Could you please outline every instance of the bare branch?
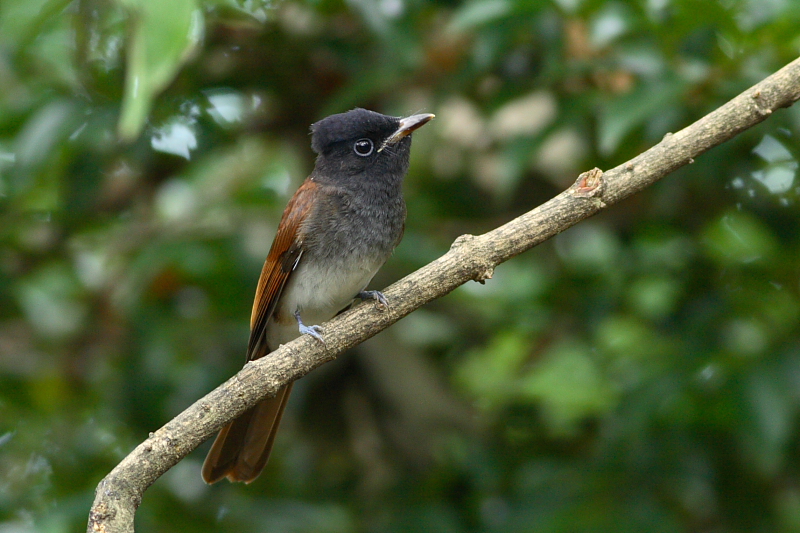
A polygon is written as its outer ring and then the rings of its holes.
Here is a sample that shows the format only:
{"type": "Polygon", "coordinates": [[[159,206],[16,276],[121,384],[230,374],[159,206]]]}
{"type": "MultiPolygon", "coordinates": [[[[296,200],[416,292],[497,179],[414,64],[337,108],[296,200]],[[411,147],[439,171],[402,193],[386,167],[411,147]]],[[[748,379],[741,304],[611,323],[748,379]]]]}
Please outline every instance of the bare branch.
{"type": "Polygon", "coordinates": [[[383,292],[390,303],[389,309],[379,311],[373,303],[365,303],[333,319],[324,326],[325,346],[305,335],[261,359],[249,363],[236,375],[188,408],[134,449],[98,486],[87,530],[114,533],[132,532],[135,512],[145,491],[154,481],[228,422],[267,396],[272,396],[285,384],[302,376],[346,350],[368,339],[431,300],[441,297],[470,280],[483,281],[491,277],[496,266],[565,230],[584,219],[637,192],[692,161],[701,154],[768,118],[774,111],[791,105],[800,98],[800,63],[798,59],[690,126],[674,134],[667,134],[660,143],[635,158],[604,173],[597,168],[583,173],[572,187],[535,209],[486,234],[478,236],[464,235],[456,240],[448,253],[389,287],[383,292]]]}

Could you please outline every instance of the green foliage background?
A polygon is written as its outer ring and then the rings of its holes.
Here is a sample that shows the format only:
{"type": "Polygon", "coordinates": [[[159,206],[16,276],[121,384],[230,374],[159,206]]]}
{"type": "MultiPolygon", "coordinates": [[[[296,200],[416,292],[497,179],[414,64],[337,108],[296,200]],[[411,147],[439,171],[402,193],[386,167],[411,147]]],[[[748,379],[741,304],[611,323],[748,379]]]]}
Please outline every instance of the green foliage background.
{"type": "MultiPolygon", "coordinates": [[[[800,3],[793,0],[440,0],[332,0],[261,2],[257,0],[3,0],[0,4],[0,532],[82,531],[97,482],[145,436],[239,369],[244,357],[252,293],[282,208],[313,164],[307,125],[329,114],[358,106],[398,115],[434,111],[438,119],[416,134],[406,188],[409,216],[405,240],[373,284],[379,289],[443,253],[460,233],[481,233],[542,202],[570,184],[580,170],[615,166],[707,113],[799,55],[800,3]]],[[[470,284],[418,311],[376,338],[298,382],[271,463],[252,486],[203,485],[198,471],[208,444],[188,457],[148,490],[137,517],[138,531],[402,532],[800,532],[800,330],[800,219],[797,168],[800,109],[794,107],[711,152],[666,180],[499,268],[487,285],[470,284]]]]}

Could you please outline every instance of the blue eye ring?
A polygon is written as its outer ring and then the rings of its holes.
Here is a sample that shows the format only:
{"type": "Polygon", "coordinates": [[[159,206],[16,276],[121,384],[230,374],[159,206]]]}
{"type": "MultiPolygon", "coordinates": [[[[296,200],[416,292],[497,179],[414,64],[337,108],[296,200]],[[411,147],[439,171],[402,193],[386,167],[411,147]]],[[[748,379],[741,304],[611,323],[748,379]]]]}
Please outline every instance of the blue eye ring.
{"type": "Polygon", "coordinates": [[[356,154],[361,157],[366,157],[372,154],[374,150],[374,144],[372,140],[367,138],[363,138],[356,141],[353,146],[353,149],[356,154]]]}

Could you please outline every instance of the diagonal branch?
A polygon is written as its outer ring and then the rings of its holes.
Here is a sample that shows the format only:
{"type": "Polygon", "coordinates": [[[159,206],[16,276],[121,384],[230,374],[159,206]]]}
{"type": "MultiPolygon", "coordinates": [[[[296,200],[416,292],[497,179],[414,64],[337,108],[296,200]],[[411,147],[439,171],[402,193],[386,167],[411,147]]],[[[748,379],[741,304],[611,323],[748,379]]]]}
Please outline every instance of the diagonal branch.
{"type": "Polygon", "coordinates": [[[479,236],[463,235],[456,240],[448,253],[389,287],[384,293],[392,307],[380,312],[372,304],[362,304],[325,324],[325,346],[305,335],[256,361],[249,362],[241,371],[181,413],[138,446],[101,481],[89,517],[87,532],[132,533],[135,513],[145,490],[163,474],[228,422],[264,398],[275,394],[284,384],[299,378],[348,349],[371,337],[428,302],[445,295],[470,280],[481,281],[490,278],[496,266],[548,239],[590,216],[654,183],[705,152],[766,119],[776,110],[790,106],[800,98],[800,60],[799,58],[708,115],[675,134],[667,134],[660,143],[635,158],[604,173],[597,168],[583,173],[572,187],[535,209],[488,233],[479,236]]]}

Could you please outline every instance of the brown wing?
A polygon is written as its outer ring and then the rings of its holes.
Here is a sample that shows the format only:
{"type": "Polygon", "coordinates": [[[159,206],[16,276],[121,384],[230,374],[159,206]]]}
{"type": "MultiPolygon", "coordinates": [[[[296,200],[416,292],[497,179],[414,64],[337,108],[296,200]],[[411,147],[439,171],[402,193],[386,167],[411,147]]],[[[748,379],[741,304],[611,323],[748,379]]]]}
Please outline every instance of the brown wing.
{"type": "MultiPolygon", "coordinates": [[[[258,476],[267,463],[278,427],[292,387],[291,383],[279,390],[275,397],[265,399],[222,428],[204,462],[202,475],[207,484],[214,483],[226,477],[231,481],[251,482],[258,476]]],[[[262,270],[258,284],[251,316],[251,331],[246,360],[258,359],[271,351],[266,341],[267,326],[285,285],[302,256],[302,243],[301,224],[309,212],[317,185],[310,177],[301,186],[289,202],[284,212],[275,238],[262,270]]]]}
{"type": "Polygon", "coordinates": [[[247,354],[247,360],[257,359],[269,353],[270,349],[266,344],[266,330],[269,319],[274,311],[283,289],[291,274],[301,259],[302,253],[302,235],[300,235],[300,226],[310,210],[314,193],[317,189],[317,184],[309,177],[301,186],[289,202],[284,212],[271,248],[264,265],[259,279],[251,315],[251,331],[247,354]]]}

